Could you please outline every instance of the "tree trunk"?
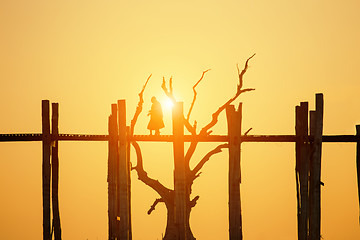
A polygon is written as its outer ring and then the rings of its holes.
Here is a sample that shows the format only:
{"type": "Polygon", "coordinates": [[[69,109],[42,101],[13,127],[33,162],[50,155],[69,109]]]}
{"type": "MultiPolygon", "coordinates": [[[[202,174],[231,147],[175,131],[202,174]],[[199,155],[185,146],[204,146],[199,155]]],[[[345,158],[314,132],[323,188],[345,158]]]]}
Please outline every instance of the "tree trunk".
{"type": "MultiPolygon", "coordinates": [[[[175,223],[175,213],[174,204],[172,203],[168,203],[166,204],[167,210],[167,224],[166,228],[165,235],[163,238],[163,240],[176,240],[179,238],[178,233],[178,228],[175,223]]],[[[186,235],[187,239],[185,240],[196,240],[192,233],[189,222],[190,218],[190,213],[191,209],[188,209],[187,219],[186,217],[187,222],[186,227],[187,225],[186,231],[186,235]]]]}

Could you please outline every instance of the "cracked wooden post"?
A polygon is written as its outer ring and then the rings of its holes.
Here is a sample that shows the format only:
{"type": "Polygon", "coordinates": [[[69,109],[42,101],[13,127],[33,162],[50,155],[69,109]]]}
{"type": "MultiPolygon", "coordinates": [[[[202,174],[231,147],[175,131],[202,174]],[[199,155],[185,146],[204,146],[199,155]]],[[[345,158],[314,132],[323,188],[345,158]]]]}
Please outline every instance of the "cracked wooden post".
{"type": "Polygon", "coordinates": [[[117,114],[117,104],[111,104],[111,114],[109,117],[109,122],[108,129],[109,133],[108,152],[108,179],[107,177],[108,185],[108,231],[109,229],[108,236],[109,240],[113,240],[117,238],[118,229],[117,227],[118,223],[117,216],[117,171],[118,147],[118,137],[117,114]]]}
{"type": "Polygon", "coordinates": [[[359,209],[359,225],[360,223],[360,125],[356,125],[356,136],[358,137],[357,140],[356,151],[357,149],[356,157],[357,175],[358,191],[359,209]]]}
{"type": "Polygon", "coordinates": [[[242,226],[241,203],[240,189],[241,177],[241,167],[240,163],[241,157],[240,151],[241,137],[242,106],[240,102],[237,112],[235,109],[234,105],[231,105],[226,108],[227,121],[228,125],[229,145],[229,199],[229,240],[242,240],[242,226]]]}
{"type": "Polygon", "coordinates": [[[309,199],[310,203],[309,205],[310,209],[309,214],[309,240],[320,240],[321,236],[320,228],[321,226],[321,161],[322,144],[323,122],[323,94],[319,93],[320,94],[316,94],[316,110],[310,112],[310,135],[313,137],[313,141],[311,151],[310,169],[309,192],[309,199]]]}
{"type": "Polygon", "coordinates": [[[175,221],[178,231],[178,240],[186,240],[186,206],[187,202],[186,195],[186,181],[185,170],[184,147],[184,125],[183,106],[183,102],[175,102],[172,112],[173,129],[174,143],[173,141],[174,155],[174,181],[175,203],[175,221]]]}
{"type": "Polygon", "coordinates": [[[42,189],[43,211],[43,240],[50,240],[51,224],[51,219],[50,210],[51,212],[50,203],[50,193],[51,171],[50,156],[51,146],[50,123],[50,114],[49,112],[50,108],[49,104],[49,100],[42,100],[42,148],[43,152],[42,171],[42,189]]]}
{"type": "Polygon", "coordinates": [[[58,103],[52,103],[52,139],[53,143],[51,149],[51,156],[52,178],[52,198],[53,214],[53,218],[54,240],[61,240],[61,225],[60,221],[59,202],[58,192],[59,180],[59,169],[58,146],[58,137],[59,131],[58,127],[59,111],[58,103]]]}
{"type": "Polygon", "coordinates": [[[127,140],[126,113],[126,100],[118,100],[118,113],[119,135],[119,151],[118,174],[118,183],[117,181],[118,189],[118,216],[120,217],[119,240],[129,240],[131,231],[130,214],[130,188],[129,190],[130,185],[129,180],[130,172],[130,168],[127,156],[127,151],[128,149],[127,144],[127,140]]]}
{"type": "Polygon", "coordinates": [[[308,189],[309,167],[309,154],[308,131],[308,102],[301,102],[300,106],[296,106],[296,135],[298,139],[296,143],[296,177],[297,189],[298,211],[298,240],[307,240],[308,234],[308,208],[309,202],[308,189]]]}

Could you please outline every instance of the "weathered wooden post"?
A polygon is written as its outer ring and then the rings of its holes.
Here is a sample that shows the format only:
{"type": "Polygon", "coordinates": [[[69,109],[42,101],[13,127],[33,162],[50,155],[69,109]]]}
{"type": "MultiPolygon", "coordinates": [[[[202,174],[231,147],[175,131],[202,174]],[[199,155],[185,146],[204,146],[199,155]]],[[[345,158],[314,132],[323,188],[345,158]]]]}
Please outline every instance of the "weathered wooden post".
{"type": "Polygon", "coordinates": [[[185,170],[184,147],[184,125],[183,106],[183,102],[175,102],[172,112],[173,129],[174,143],[173,141],[174,157],[174,180],[175,202],[175,222],[178,229],[178,239],[183,240],[187,239],[186,236],[186,206],[187,202],[186,195],[186,179],[185,170]]]}
{"type": "Polygon", "coordinates": [[[300,147],[301,143],[300,138],[300,110],[300,106],[296,106],[295,109],[295,134],[297,139],[295,145],[295,173],[296,187],[297,207],[297,214],[298,234],[298,240],[303,239],[302,234],[303,236],[301,229],[302,229],[301,222],[301,207],[300,186],[300,147]]]}
{"type": "Polygon", "coordinates": [[[321,236],[320,234],[321,218],[321,178],[321,160],[322,144],[323,122],[323,94],[319,93],[321,94],[316,94],[316,111],[310,111],[310,134],[313,139],[311,146],[310,172],[309,187],[309,199],[310,203],[309,220],[309,240],[320,240],[321,236]]]}
{"type": "Polygon", "coordinates": [[[51,225],[50,206],[50,191],[51,173],[50,154],[51,148],[51,144],[50,125],[49,100],[42,100],[42,147],[43,151],[42,172],[42,181],[43,215],[43,240],[50,240],[51,225]]]}
{"type": "Polygon", "coordinates": [[[108,184],[108,213],[109,235],[109,240],[113,240],[117,238],[118,229],[117,210],[117,176],[118,142],[118,137],[117,114],[117,104],[111,104],[111,114],[109,117],[109,128],[108,157],[108,180],[107,178],[108,184]]]}
{"type": "MultiPolygon", "coordinates": [[[[131,209],[131,166],[130,153],[130,149],[131,145],[129,141],[126,141],[126,154],[127,172],[127,180],[128,200],[128,204],[129,222],[129,239],[131,240],[132,238],[132,228],[131,209]]],[[[126,129],[127,136],[130,136],[131,132],[130,130],[130,126],[127,126],[126,129]]]]}
{"type": "Polygon", "coordinates": [[[358,137],[357,140],[357,152],[356,157],[357,175],[358,191],[359,209],[359,225],[360,223],[360,125],[356,125],[356,136],[358,137]]]}
{"type": "Polygon", "coordinates": [[[118,205],[119,203],[118,211],[118,215],[120,218],[120,225],[119,240],[129,240],[131,231],[130,212],[130,188],[129,190],[130,185],[129,181],[130,171],[130,163],[128,162],[127,153],[128,148],[127,146],[127,142],[126,111],[126,104],[125,100],[118,100],[118,110],[119,132],[119,148],[118,179],[118,205]]]}
{"type": "Polygon", "coordinates": [[[53,142],[51,150],[52,150],[51,154],[52,178],[52,198],[53,214],[53,218],[54,240],[61,240],[61,226],[60,222],[59,201],[58,195],[59,175],[59,169],[58,146],[58,137],[59,131],[58,127],[59,111],[58,103],[52,103],[52,142],[53,142]]]}
{"type": "Polygon", "coordinates": [[[309,166],[309,150],[308,127],[308,102],[301,102],[300,106],[296,106],[296,126],[295,128],[298,139],[296,143],[296,177],[297,189],[298,211],[298,240],[307,240],[308,234],[308,207],[309,203],[308,190],[309,166]]]}
{"type": "Polygon", "coordinates": [[[234,105],[231,105],[226,108],[227,121],[228,125],[229,145],[229,199],[229,240],[242,240],[242,226],[241,203],[240,189],[241,177],[241,167],[240,163],[241,157],[240,151],[241,137],[242,106],[242,105],[240,102],[237,112],[235,109],[234,105]]]}

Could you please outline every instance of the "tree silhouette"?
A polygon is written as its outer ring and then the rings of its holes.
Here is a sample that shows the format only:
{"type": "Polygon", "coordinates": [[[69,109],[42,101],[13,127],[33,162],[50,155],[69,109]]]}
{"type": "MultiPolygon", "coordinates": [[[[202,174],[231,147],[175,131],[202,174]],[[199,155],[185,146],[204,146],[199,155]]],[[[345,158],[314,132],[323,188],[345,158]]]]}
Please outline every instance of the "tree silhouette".
{"type": "MultiPolygon", "coordinates": [[[[162,239],[169,240],[178,239],[178,231],[175,222],[175,209],[174,205],[175,197],[175,191],[165,186],[157,180],[149,177],[143,166],[143,158],[140,146],[136,141],[132,141],[131,143],[136,152],[137,160],[137,165],[131,169],[137,171],[138,179],[150,187],[159,194],[160,198],[156,199],[150,208],[148,214],[155,210],[156,205],[159,203],[165,203],[167,210],[167,224],[164,238],[162,239]]],[[[221,144],[210,151],[198,162],[194,168],[190,169],[190,161],[198,145],[198,141],[194,140],[191,143],[185,154],[186,199],[186,233],[187,239],[191,240],[195,239],[192,233],[189,222],[191,209],[196,206],[199,196],[195,196],[192,200],[190,197],[192,192],[192,186],[195,180],[199,177],[201,173],[200,171],[204,165],[213,155],[221,152],[223,148],[228,148],[228,144],[221,144]]],[[[205,75],[210,69],[203,72],[201,77],[193,87],[194,96],[187,115],[184,119],[184,123],[185,127],[192,136],[207,136],[211,134],[211,130],[218,122],[218,117],[220,113],[243,93],[256,90],[252,88],[247,88],[243,89],[243,78],[248,68],[249,60],[255,56],[255,54],[246,60],[244,68],[240,71],[239,67],[237,66],[239,81],[235,95],[227,100],[224,104],[219,107],[217,111],[213,113],[211,121],[206,125],[197,134],[197,123],[191,124],[189,120],[197,96],[196,87],[203,79],[205,75]]],[[[133,135],[136,122],[143,108],[143,93],[151,76],[150,74],[139,95],[139,101],[133,118],[131,121],[130,134],[133,135]]],[[[172,78],[170,78],[169,85],[169,90],[166,86],[165,78],[164,78],[161,86],[166,95],[175,103],[176,100],[173,94],[172,83],[172,78]]]]}

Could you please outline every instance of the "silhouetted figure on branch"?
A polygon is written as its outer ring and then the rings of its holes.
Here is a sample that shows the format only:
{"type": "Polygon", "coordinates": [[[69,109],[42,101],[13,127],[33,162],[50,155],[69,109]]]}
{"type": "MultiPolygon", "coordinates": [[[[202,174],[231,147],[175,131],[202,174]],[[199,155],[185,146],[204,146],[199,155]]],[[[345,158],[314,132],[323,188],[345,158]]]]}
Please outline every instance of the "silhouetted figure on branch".
{"type": "Polygon", "coordinates": [[[152,104],[151,109],[148,114],[148,117],[150,114],[150,120],[147,127],[150,131],[150,135],[152,135],[152,130],[155,130],[155,135],[160,135],[160,129],[163,128],[164,128],[163,115],[162,109],[161,105],[159,101],[157,101],[156,97],[152,97],[151,100],[152,104]]]}

